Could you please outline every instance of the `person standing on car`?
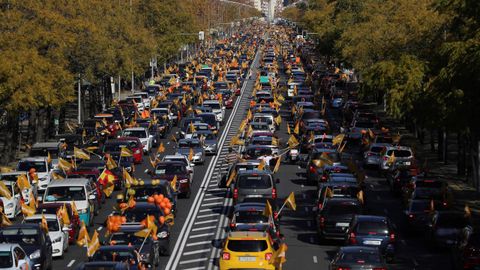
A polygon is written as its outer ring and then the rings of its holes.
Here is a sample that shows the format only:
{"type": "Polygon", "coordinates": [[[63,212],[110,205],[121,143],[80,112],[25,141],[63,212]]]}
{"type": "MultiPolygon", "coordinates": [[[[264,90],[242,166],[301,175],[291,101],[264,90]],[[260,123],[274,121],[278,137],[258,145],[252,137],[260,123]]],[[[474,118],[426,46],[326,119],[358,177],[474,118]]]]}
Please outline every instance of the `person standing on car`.
{"type": "Polygon", "coordinates": [[[235,152],[237,151],[234,151],[233,147],[229,147],[228,152],[228,154],[226,156],[226,161],[228,164],[232,164],[237,161],[239,157],[238,155],[239,154],[235,152]]]}

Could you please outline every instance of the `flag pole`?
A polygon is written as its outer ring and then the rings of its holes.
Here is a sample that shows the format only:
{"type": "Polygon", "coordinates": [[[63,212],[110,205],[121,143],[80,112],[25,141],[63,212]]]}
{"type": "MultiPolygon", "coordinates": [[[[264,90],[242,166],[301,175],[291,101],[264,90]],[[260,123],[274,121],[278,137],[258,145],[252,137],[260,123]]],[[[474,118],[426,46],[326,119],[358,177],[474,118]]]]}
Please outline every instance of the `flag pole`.
{"type": "Polygon", "coordinates": [[[280,214],[284,208],[286,204],[286,200],[285,200],[281,208],[280,209],[277,213],[277,217],[281,215],[280,214]]]}
{"type": "Polygon", "coordinates": [[[151,229],[149,229],[149,233],[145,236],[143,241],[138,251],[140,253],[145,243],[147,238],[148,238],[149,235],[150,237],[151,229]]]}

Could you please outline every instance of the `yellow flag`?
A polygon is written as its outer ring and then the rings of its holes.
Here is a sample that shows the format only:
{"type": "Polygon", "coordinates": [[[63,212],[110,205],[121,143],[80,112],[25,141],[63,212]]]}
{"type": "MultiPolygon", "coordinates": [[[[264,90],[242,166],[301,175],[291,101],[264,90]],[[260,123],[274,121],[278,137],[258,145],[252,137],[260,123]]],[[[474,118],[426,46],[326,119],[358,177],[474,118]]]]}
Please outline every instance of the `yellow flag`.
{"type": "Polygon", "coordinates": [[[291,132],[289,124],[287,124],[287,133],[290,134],[291,134],[291,132]]]}
{"type": "Polygon", "coordinates": [[[79,215],[76,205],[74,201],[71,202],[72,211],[74,216],[79,216],[79,215]]]}
{"type": "Polygon", "coordinates": [[[134,180],[130,174],[124,169],[126,168],[123,168],[123,176],[125,183],[129,185],[130,187],[133,184],[134,180]]]}
{"type": "Polygon", "coordinates": [[[52,173],[52,178],[55,180],[61,180],[65,178],[63,176],[59,174],[54,171],[52,173]]]}
{"type": "Polygon", "coordinates": [[[334,195],[333,191],[328,187],[327,187],[325,195],[327,198],[332,198],[334,195]]]}
{"type": "Polygon", "coordinates": [[[275,119],[276,124],[277,124],[279,127],[282,121],[282,119],[280,115],[278,115],[275,119]]]}
{"type": "Polygon", "coordinates": [[[48,152],[47,157],[47,163],[49,163],[49,165],[52,161],[51,155],[50,152],[48,152]]]}
{"type": "Polygon", "coordinates": [[[118,167],[116,163],[111,156],[112,155],[108,155],[107,161],[106,164],[108,170],[112,170],[118,167]]]}
{"type": "Polygon", "coordinates": [[[361,190],[357,193],[357,197],[359,201],[363,204],[364,202],[364,198],[363,191],[361,190]]]}
{"type": "Polygon", "coordinates": [[[3,181],[0,181],[0,195],[1,197],[5,197],[7,200],[11,200],[12,197],[11,192],[9,187],[7,187],[3,181]]]}
{"type": "Polygon", "coordinates": [[[285,201],[285,205],[292,210],[296,211],[296,205],[294,192],[292,191],[288,197],[287,197],[285,201]]]}
{"type": "Polygon", "coordinates": [[[59,213],[60,217],[65,225],[69,225],[70,223],[70,219],[69,217],[67,208],[65,202],[64,205],[59,209],[59,213]]]}
{"type": "Polygon", "coordinates": [[[190,148],[189,155],[188,156],[188,160],[191,161],[193,160],[194,154],[193,148],[190,148]]]}
{"type": "Polygon", "coordinates": [[[394,152],[393,150],[392,153],[387,160],[387,164],[391,165],[395,163],[396,159],[394,152]]]}
{"type": "Polygon", "coordinates": [[[300,124],[298,121],[295,125],[294,129],[294,133],[298,135],[299,135],[300,131],[300,124]]]}
{"type": "Polygon", "coordinates": [[[158,148],[157,151],[157,153],[164,153],[165,152],[165,148],[163,142],[162,142],[158,148]]]}
{"type": "Polygon", "coordinates": [[[281,164],[281,157],[280,155],[277,159],[275,166],[273,170],[273,174],[274,173],[278,172],[279,169],[281,164]]]}
{"type": "Polygon", "coordinates": [[[42,214],[41,222],[40,226],[44,232],[48,233],[48,224],[46,219],[43,213],[42,214]]]}
{"type": "Polygon", "coordinates": [[[151,165],[155,170],[157,162],[157,158],[156,157],[153,161],[151,157],[149,157],[150,163],[151,165]]]}
{"type": "Polygon", "coordinates": [[[272,216],[273,212],[272,208],[268,200],[266,200],[266,205],[264,210],[263,213],[264,216],[268,217],[272,216]]]}
{"type": "Polygon", "coordinates": [[[190,122],[190,128],[189,126],[190,133],[192,133],[196,132],[195,126],[194,126],[193,122],[190,122]]]}
{"type": "Polygon", "coordinates": [[[345,136],[345,134],[338,134],[340,135],[335,136],[332,140],[333,145],[341,144],[345,136]]]}
{"type": "Polygon", "coordinates": [[[30,182],[25,174],[20,174],[22,175],[17,176],[17,179],[16,183],[20,191],[31,188],[30,182]]]}
{"type": "Polygon", "coordinates": [[[100,244],[97,230],[95,230],[92,237],[90,241],[87,241],[87,255],[88,257],[92,257],[96,251],[100,248],[100,244]]]}
{"type": "Polygon", "coordinates": [[[376,138],[375,137],[375,135],[371,129],[369,127],[368,131],[369,137],[372,139],[376,138]]]}
{"type": "Polygon", "coordinates": [[[62,158],[59,158],[58,167],[62,170],[66,172],[66,171],[70,171],[73,167],[73,164],[66,160],[62,158]]]}
{"type": "Polygon", "coordinates": [[[148,237],[151,233],[151,229],[147,228],[143,229],[139,231],[134,234],[137,237],[144,238],[148,237]]]}
{"type": "Polygon", "coordinates": [[[260,162],[260,163],[257,168],[259,170],[264,170],[266,164],[263,158],[260,162]]]}
{"type": "Polygon", "coordinates": [[[176,188],[177,184],[177,176],[176,174],[170,183],[171,187],[176,193],[177,190],[177,186],[176,188]]]}
{"type": "Polygon", "coordinates": [[[279,248],[274,253],[272,257],[270,258],[269,263],[269,264],[273,264],[275,265],[277,269],[281,269],[281,265],[286,262],[286,256],[287,246],[285,243],[281,243],[279,248]]]}
{"type": "Polygon", "coordinates": [[[74,154],[75,158],[85,160],[90,160],[90,155],[86,152],[83,150],[76,147],[74,147],[74,154]]]}
{"type": "Polygon", "coordinates": [[[133,152],[129,149],[126,147],[121,147],[121,149],[120,156],[123,157],[129,157],[133,156],[133,152]]]}
{"type": "Polygon", "coordinates": [[[327,164],[331,166],[334,163],[328,155],[327,152],[325,152],[321,154],[320,159],[324,161],[327,164]]]}
{"type": "Polygon", "coordinates": [[[12,224],[12,223],[8,218],[3,212],[4,211],[0,212],[1,217],[2,217],[1,219],[2,221],[0,226],[3,227],[11,226],[12,224]]]}
{"type": "Polygon", "coordinates": [[[343,152],[345,147],[347,143],[347,141],[346,141],[341,145],[339,145],[338,152],[341,153],[343,152]]]}
{"type": "Polygon", "coordinates": [[[247,119],[246,119],[242,120],[242,121],[239,127],[239,131],[242,132],[245,128],[247,124],[247,119]]]}
{"type": "Polygon", "coordinates": [[[299,143],[297,139],[296,139],[294,135],[291,135],[287,143],[289,147],[289,148],[293,148],[297,146],[299,143]]]}
{"type": "Polygon", "coordinates": [[[227,181],[226,186],[227,187],[229,187],[234,179],[236,178],[237,172],[234,168],[231,174],[230,172],[230,175],[227,181]]]}
{"type": "Polygon", "coordinates": [[[252,113],[250,109],[249,109],[247,113],[247,119],[250,120],[251,120],[252,116],[252,113]]]}
{"type": "Polygon", "coordinates": [[[171,226],[175,225],[174,224],[174,218],[173,214],[167,214],[169,215],[165,216],[165,222],[169,222],[167,223],[171,226]]]}
{"type": "Polygon", "coordinates": [[[23,215],[28,217],[34,215],[36,211],[35,207],[30,206],[26,204],[22,201],[21,202],[21,210],[23,215]]]}
{"type": "Polygon", "coordinates": [[[466,203],[464,209],[465,215],[466,217],[470,217],[471,215],[471,210],[470,208],[466,203]]]}
{"type": "Polygon", "coordinates": [[[171,135],[171,140],[176,143],[177,143],[177,140],[175,136],[173,135],[171,135]]]}

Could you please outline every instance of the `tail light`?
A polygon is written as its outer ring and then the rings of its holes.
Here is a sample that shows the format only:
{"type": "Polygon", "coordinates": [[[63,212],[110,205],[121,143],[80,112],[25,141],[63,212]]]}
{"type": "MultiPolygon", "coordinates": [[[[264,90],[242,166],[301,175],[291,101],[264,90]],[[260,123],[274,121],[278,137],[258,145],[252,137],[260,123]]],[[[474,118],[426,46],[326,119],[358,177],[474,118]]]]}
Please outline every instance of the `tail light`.
{"type": "Polygon", "coordinates": [[[311,165],[309,168],[309,171],[312,173],[316,173],[316,168],[315,167],[311,165]]]}
{"type": "Polygon", "coordinates": [[[272,188],[272,198],[275,199],[277,198],[277,193],[275,188],[272,188]]]}
{"type": "Polygon", "coordinates": [[[368,151],[367,156],[372,156],[374,154],[370,152],[369,153],[368,151]]]}
{"type": "Polygon", "coordinates": [[[222,255],[222,260],[230,260],[230,254],[227,252],[223,252],[222,255]]]}
{"type": "Polygon", "coordinates": [[[412,218],[413,220],[414,216],[413,214],[409,214],[408,216],[411,220],[412,218]]]}
{"type": "Polygon", "coordinates": [[[351,232],[349,236],[349,240],[350,244],[356,244],[357,242],[355,233],[351,232]]]}
{"type": "Polygon", "coordinates": [[[321,179],[322,182],[325,182],[327,178],[326,176],[322,176],[321,179]]]}
{"type": "Polygon", "coordinates": [[[235,228],[235,223],[230,223],[230,228],[235,228]]]}
{"type": "Polygon", "coordinates": [[[394,242],[395,240],[395,234],[393,233],[391,233],[389,237],[390,241],[390,242],[394,242]]]}
{"type": "Polygon", "coordinates": [[[269,261],[272,257],[274,255],[271,253],[266,253],[265,256],[265,260],[269,261]]]}
{"type": "Polygon", "coordinates": [[[319,203],[318,206],[318,210],[321,210],[323,208],[323,204],[321,203],[319,203]]]}
{"type": "Polygon", "coordinates": [[[388,159],[387,155],[386,157],[385,155],[383,158],[384,161],[387,161],[388,159]]]}
{"type": "Polygon", "coordinates": [[[238,199],[238,190],[239,189],[235,188],[233,193],[233,197],[234,199],[238,199]]]}
{"type": "Polygon", "coordinates": [[[337,267],[336,270],[351,270],[351,268],[349,267],[337,267]]]}

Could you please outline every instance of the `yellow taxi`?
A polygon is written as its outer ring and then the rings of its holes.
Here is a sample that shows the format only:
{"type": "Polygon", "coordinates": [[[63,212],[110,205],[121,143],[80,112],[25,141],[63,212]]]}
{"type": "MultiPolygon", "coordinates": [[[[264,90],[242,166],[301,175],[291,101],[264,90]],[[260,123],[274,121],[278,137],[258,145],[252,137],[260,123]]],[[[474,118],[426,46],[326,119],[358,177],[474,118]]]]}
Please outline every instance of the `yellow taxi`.
{"type": "Polygon", "coordinates": [[[235,231],[229,233],[224,243],[220,258],[220,270],[235,269],[247,269],[251,268],[256,269],[277,269],[274,264],[271,263],[273,257],[275,253],[274,246],[276,245],[268,233],[255,231],[235,231]]]}

